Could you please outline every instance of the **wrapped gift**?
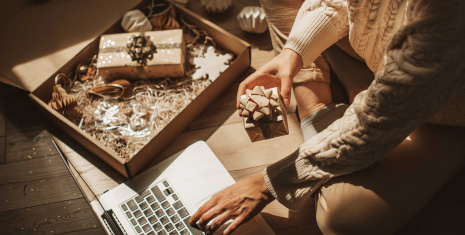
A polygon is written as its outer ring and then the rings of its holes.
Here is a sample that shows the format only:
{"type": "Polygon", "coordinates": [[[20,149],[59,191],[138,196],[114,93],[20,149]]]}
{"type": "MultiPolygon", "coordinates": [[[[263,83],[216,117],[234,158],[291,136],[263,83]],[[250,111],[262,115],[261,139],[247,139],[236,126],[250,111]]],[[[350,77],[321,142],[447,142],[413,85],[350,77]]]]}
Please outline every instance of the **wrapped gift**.
{"type": "Polygon", "coordinates": [[[241,96],[240,105],[245,129],[252,142],[268,139],[288,134],[289,132],[287,120],[282,101],[278,92],[277,88],[266,89],[262,86],[257,86],[252,90],[247,89],[245,95],[241,96]]]}
{"type": "Polygon", "coordinates": [[[144,79],[168,77],[179,77],[184,75],[185,47],[183,37],[183,33],[181,29],[156,31],[141,33],[126,33],[102,35],[100,40],[97,65],[100,75],[105,79],[125,78],[144,79]]]}

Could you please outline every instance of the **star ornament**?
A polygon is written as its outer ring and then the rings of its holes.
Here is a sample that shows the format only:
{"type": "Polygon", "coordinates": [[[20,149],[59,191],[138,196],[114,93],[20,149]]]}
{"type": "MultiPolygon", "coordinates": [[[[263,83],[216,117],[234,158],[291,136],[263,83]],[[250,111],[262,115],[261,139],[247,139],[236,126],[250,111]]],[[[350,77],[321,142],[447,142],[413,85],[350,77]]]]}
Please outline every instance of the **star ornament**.
{"type": "Polygon", "coordinates": [[[191,64],[195,65],[196,71],[192,74],[192,79],[196,80],[201,79],[207,79],[207,78],[213,82],[219,77],[221,73],[225,71],[229,66],[229,64],[233,57],[231,54],[216,54],[214,46],[209,46],[205,54],[201,57],[196,57],[192,58],[191,64]]]}

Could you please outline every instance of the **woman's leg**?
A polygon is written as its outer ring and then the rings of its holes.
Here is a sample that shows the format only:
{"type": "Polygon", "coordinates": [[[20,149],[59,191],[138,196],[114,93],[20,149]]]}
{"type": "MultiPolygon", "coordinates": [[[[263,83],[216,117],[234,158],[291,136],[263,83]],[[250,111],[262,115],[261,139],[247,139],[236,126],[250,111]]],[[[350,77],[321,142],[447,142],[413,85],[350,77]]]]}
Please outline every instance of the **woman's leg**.
{"type": "Polygon", "coordinates": [[[397,230],[422,209],[440,188],[456,173],[464,166],[465,158],[465,152],[462,146],[465,141],[465,130],[446,130],[441,126],[426,125],[417,129],[400,145],[385,158],[367,169],[352,174],[334,178],[323,186],[317,196],[316,202],[317,214],[317,221],[320,228],[325,234],[391,234],[397,230]]]}
{"type": "Polygon", "coordinates": [[[329,48],[322,54],[329,64],[345,88],[349,96],[349,101],[352,103],[353,100],[358,93],[368,88],[374,78],[374,73],[367,67],[365,63],[353,57],[349,54],[344,51],[338,45],[334,45],[329,48]]]}

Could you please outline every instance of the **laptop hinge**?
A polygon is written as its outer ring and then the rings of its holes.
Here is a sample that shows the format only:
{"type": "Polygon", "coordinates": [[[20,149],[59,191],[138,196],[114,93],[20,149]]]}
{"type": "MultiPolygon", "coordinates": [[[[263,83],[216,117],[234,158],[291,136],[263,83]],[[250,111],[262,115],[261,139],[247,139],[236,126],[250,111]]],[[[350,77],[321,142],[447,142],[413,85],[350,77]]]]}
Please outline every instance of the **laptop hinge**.
{"type": "Polygon", "coordinates": [[[110,232],[111,233],[117,235],[125,235],[127,234],[121,224],[112,210],[108,210],[110,211],[105,211],[101,216],[102,219],[110,232]]]}

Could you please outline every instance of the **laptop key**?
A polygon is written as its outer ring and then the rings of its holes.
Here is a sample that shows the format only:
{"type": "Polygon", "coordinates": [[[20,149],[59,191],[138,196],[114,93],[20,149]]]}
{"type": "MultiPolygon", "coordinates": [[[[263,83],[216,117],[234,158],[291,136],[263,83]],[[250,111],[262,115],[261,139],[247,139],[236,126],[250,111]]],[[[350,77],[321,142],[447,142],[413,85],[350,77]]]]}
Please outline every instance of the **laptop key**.
{"type": "Polygon", "coordinates": [[[139,226],[135,226],[136,231],[139,233],[143,232],[142,231],[140,227],[139,226]]]}
{"type": "Polygon", "coordinates": [[[137,224],[137,222],[134,218],[130,220],[133,226],[136,226],[137,224]]]}
{"type": "Polygon", "coordinates": [[[155,235],[155,232],[151,231],[148,233],[146,234],[148,235],[155,235]]]}
{"type": "Polygon", "coordinates": [[[154,216],[152,216],[148,218],[149,222],[152,224],[153,224],[158,221],[156,217],[154,216]]]}
{"type": "Polygon", "coordinates": [[[167,181],[165,181],[167,180],[163,181],[163,185],[166,187],[169,187],[169,185],[167,181]]]}
{"type": "Polygon", "coordinates": [[[166,196],[168,196],[174,192],[171,188],[168,188],[163,191],[166,196]]]}
{"type": "Polygon", "coordinates": [[[155,223],[157,224],[152,225],[153,229],[156,231],[160,230],[161,228],[162,230],[162,225],[159,223],[155,223]]]}
{"type": "Polygon", "coordinates": [[[133,211],[137,209],[138,207],[136,203],[135,204],[134,200],[131,200],[127,202],[128,207],[132,210],[130,211],[133,211]]]}
{"type": "Polygon", "coordinates": [[[179,235],[179,233],[175,230],[174,230],[170,232],[169,235],[179,235]]]}
{"type": "Polygon", "coordinates": [[[160,205],[165,209],[169,207],[170,205],[171,204],[167,201],[164,202],[160,205]]]}
{"type": "Polygon", "coordinates": [[[150,191],[149,190],[145,190],[143,193],[142,192],[140,196],[143,198],[148,197],[146,196],[150,195],[150,191]]]}
{"type": "Polygon", "coordinates": [[[138,203],[141,203],[143,201],[143,197],[141,197],[141,195],[138,196],[133,199],[138,203]]]}
{"type": "Polygon", "coordinates": [[[148,207],[148,204],[145,202],[143,202],[140,204],[139,205],[143,211],[144,210],[148,207]]]}
{"type": "Polygon", "coordinates": [[[170,218],[173,223],[177,223],[180,219],[178,215],[175,215],[170,218]]]}
{"type": "Polygon", "coordinates": [[[150,196],[146,198],[147,202],[150,204],[154,202],[155,200],[155,198],[154,197],[150,195],[150,196]]]}
{"type": "Polygon", "coordinates": [[[159,186],[154,186],[151,190],[155,196],[158,200],[160,202],[164,201],[165,199],[165,197],[161,191],[158,187],[159,186]]]}
{"type": "Polygon", "coordinates": [[[140,210],[136,210],[135,212],[134,210],[134,214],[135,218],[137,218],[141,216],[142,216],[142,212],[140,210]]]}
{"type": "Polygon", "coordinates": [[[147,233],[151,228],[152,227],[148,224],[144,225],[143,228],[144,232],[146,232],[147,233]]]}
{"type": "Polygon", "coordinates": [[[183,208],[179,210],[178,213],[179,214],[181,218],[183,218],[189,215],[188,211],[184,208],[183,208]]]}
{"type": "Polygon", "coordinates": [[[156,217],[160,217],[164,216],[164,214],[163,210],[159,209],[161,210],[159,210],[154,213],[158,216],[156,217]]]}
{"type": "Polygon", "coordinates": [[[169,216],[173,215],[175,212],[175,210],[174,209],[170,207],[170,208],[167,209],[166,212],[168,215],[169,216]]]}
{"type": "Polygon", "coordinates": [[[153,202],[155,203],[151,204],[151,207],[154,211],[158,209],[160,206],[157,202],[153,202]]]}
{"type": "Polygon", "coordinates": [[[172,223],[169,223],[165,225],[165,228],[168,232],[174,229],[174,227],[172,223]]]}
{"type": "Polygon", "coordinates": [[[148,221],[144,218],[146,217],[142,217],[138,219],[138,223],[141,225],[143,225],[148,221]]]}
{"type": "Polygon", "coordinates": [[[127,211],[126,214],[127,218],[131,218],[132,216],[131,212],[129,211],[127,211]]]}
{"type": "Polygon", "coordinates": [[[175,226],[178,230],[182,230],[185,226],[183,222],[180,222],[175,225],[175,226]]]}
{"type": "Polygon", "coordinates": [[[190,235],[189,231],[187,230],[183,230],[179,233],[182,235],[190,235]]]}
{"type": "Polygon", "coordinates": [[[182,201],[176,201],[173,205],[173,206],[176,210],[182,207],[184,205],[180,202],[182,201]]]}
{"type": "Polygon", "coordinates": [[[167,233],[163,230],[162,230],[158,232],[157,235],[167,235],[167,233]]]}
{"type": "Polygon", "coordinates": [[[169,222],[169,219],[165,216],[161,218],[160,219],[161,223],[164,225],[169,222]]]}
{"type": "Polygon", "coordinates": [[[153,213],[154,212],[150,209],[148,209],[144,211],[145,216],[148,217],[152,215],[153,213]]]}
{"type": "Polygon", "coordinates": [[[124,204],[120,207],[124,210],[122,211],[127,211],[128,209],[128,207],[124,204]]]}
{"type": "Polygon", "coordinates": [[[186,225],[187,229],[194,235],[203,235],[203,232],[202,231],[197,229],[193,227],[189,224],[189,219],[190,221],[191,216],[187,216],[189,217],[184,218],[184,220],[183,220],[186,225]]]}
{"type": "Polygon", "coordinates": [[[177,195],[176,194],[172,194],[172,198],[176,201],[179,199],[177,195]]]}

